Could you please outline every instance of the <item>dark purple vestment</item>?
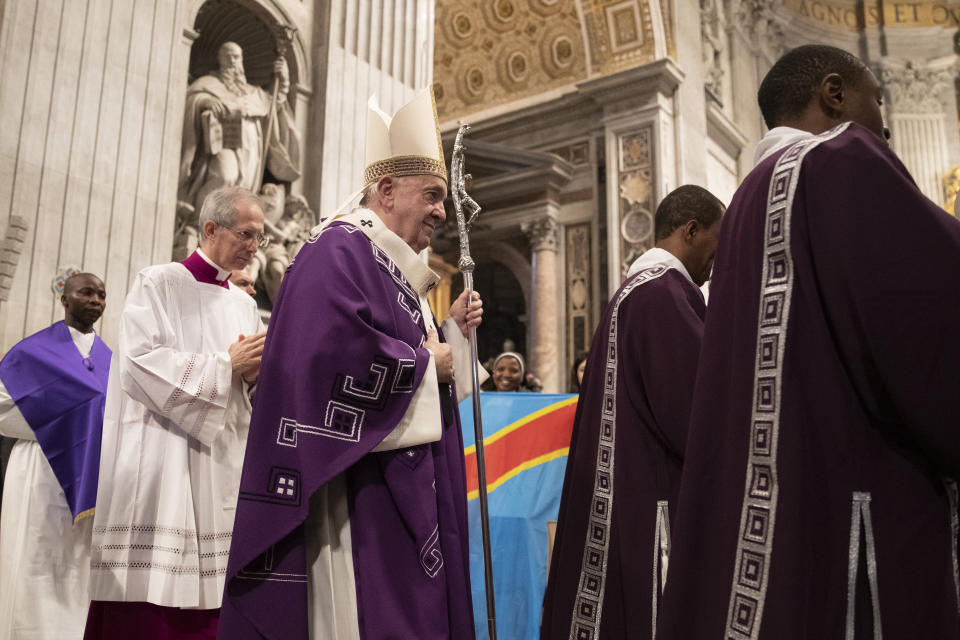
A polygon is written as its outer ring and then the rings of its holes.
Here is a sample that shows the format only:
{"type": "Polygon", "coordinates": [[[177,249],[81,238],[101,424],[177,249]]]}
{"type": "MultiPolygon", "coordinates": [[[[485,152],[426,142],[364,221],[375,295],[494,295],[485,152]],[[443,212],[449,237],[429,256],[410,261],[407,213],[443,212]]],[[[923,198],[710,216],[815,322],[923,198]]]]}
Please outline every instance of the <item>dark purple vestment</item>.
{"type": "Polygon", "coordinates": [[[218,636],[225,640],[256,638],[292,640],[308,638],[308,592],[304,529],[310,496],[340,473],[346,478],[360,638],[470,639],[474,637],[468,566],[466,495],[462,438],[452,387],[440,385],[445,407],[441,440],[382,453],[372,451],[399,423],[427,370],[430,354],[422,345],[426,334],[417,294],[393,261],[356,226],[337,221],[304,246],[284,278],[267,335],[247,447],[218,636]]]}
{"type": "Polygon", "coordinates": [[[960,223],[922,195],[901,162],[879,137],[849,122],[822,135],[796,143],[759,164],[736,193],[726,215],[715,265],[687,444],[670,566],[659,622],[657,640],[729,639],[733,640],[954,639],[960,637],[956,552],[957,514],[954,478],[960,474],[960,326],[960,223]]]}
{"type": "Polygon", "coordinates": [[[617,290],[594,336],[581,389],[570,450],[545,601],[541,635],[544,640],[559,638],[613,638],[637,640],[651,638],[669,547],[669,520],[676,502],[705,309],[702,292],[679,270],[659,264],[640,271],[617,290]]]}

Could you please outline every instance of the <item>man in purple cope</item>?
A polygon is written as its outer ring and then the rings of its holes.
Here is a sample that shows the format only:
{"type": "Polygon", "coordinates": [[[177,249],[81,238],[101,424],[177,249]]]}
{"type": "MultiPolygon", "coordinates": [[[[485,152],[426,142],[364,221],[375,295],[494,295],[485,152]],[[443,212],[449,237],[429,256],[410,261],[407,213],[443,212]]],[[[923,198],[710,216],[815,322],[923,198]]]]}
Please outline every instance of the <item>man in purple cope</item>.
{"type": "Polygon", "coordinates": [[[581,389],[566,472],[544,608],[542,639],[594,637],[636,640],[652,637],[670,541],[670,521],[678,493],[689,414],[706,306],[700,288],[709,276],[725,206],[714,196],[699,186],[685,185],[666,196],[655,213],[656,246],[639,257],[631,267],[629,278],[613,297],[593,339],[581,389]]]}
{"type": "Polygon", "coordinates": [[[757,149],[758,163],[734,195],[720,239],[692,409],[670,565],[656,640],[716,639],[749,640],[957,639],[960,635],[957,570],[957,478],[960,473],[960,345],[960,287],[960,223],[921,194],[905,167],[887,146],[880,108],[884,92],[869,69],[855,57],[831,46],[804,46],[788,52],[773,66],[761,84],[758,99],[769,130],[757,149]]]}
{"type": "MultiPolygon", "coordinates": [[[[286,274],[271,316],[245,461],[219,633],[220,639],[307,639],[454,638],[468,640],[474,637],[468,561],[465,471],[454,375],[454,351],[434,323],[425,295],[439,280],[417,254],[427,248],[434,230],[445,218],[444,201],[447,191],[445,174],[382,176],[367,186],[360,208],[345,216],[330,218],[302,249],[286,274]]],[[[466,291],[454,303],[445,336],[464,345],[469,326],[478,326],[482,311],[478,297],[468,306],[466,291]]],[[[458,379],[469,387],[467,372],[458,369],[458,379]]]]}

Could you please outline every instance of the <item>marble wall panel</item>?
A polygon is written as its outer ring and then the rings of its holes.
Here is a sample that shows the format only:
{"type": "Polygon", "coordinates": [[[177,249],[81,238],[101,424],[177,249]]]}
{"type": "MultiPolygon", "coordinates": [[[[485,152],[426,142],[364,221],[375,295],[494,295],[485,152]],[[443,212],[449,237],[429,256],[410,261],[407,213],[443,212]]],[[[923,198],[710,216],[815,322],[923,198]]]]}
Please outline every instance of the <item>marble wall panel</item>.
{"type": "Polygon", "coordinates": [[[107,311],[97,328],[109,344],[116,341],[117,322],[128,287],[140,268],[170,259],[185,78],[189,49],[181,34],[191,15],[187,0],[5,0],[0,41],[0,167],[0,222],[18,214],[30,225],[8,302],[0,303],[0,347],[4,350],[23,337],[62,317],[62,309],[51,290],[51,282],[60,267],[73,264],[103,277],[109,296],[107,311]]]}

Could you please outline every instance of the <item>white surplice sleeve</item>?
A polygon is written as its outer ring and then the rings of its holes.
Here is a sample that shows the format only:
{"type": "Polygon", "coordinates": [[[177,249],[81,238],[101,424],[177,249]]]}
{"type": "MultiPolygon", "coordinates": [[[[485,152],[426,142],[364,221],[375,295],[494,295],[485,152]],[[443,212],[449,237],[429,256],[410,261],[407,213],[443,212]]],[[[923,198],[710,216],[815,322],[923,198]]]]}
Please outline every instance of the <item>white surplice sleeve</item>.
{"type": "Polygon", "coordinates": [[[232,387],[232,365],[228,352],[192,352],[180,350],[171,316],[176,310],[165,305],[160,283],[141,273],[127,298],[120,324],[119,350],[119,371],[124,392],[155,414],[207,446],[212,445],[224,427],[227,407],[232,387]]]}
{"type": "Polygon", "coordinates": [[[36,436],[28,424],[4,385],[0,381],[0,435],[12,438],[27,440],[36,440],[36,436]]]}

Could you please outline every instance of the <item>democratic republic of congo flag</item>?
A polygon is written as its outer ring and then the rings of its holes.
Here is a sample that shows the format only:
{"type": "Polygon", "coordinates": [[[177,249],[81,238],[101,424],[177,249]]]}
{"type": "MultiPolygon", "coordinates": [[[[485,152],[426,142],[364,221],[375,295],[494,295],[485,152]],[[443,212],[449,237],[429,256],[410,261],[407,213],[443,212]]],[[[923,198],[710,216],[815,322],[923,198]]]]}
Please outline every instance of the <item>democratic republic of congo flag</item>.
{"type": "MultiPolygon", "coordinates": [[[[482,392],[481,400],[487,487],[489,502],[492,555],[498,638],[520,640],[538,638],[542,604],[547,575],[547,522],[557,519],[568,452],[578,396],[563,394],[482,392]]],[[[470,535],[470,568],[477,640],[488,638],[474,433],[472,399],[468,398],[459,405],[465,449],[470,535]]]]}

